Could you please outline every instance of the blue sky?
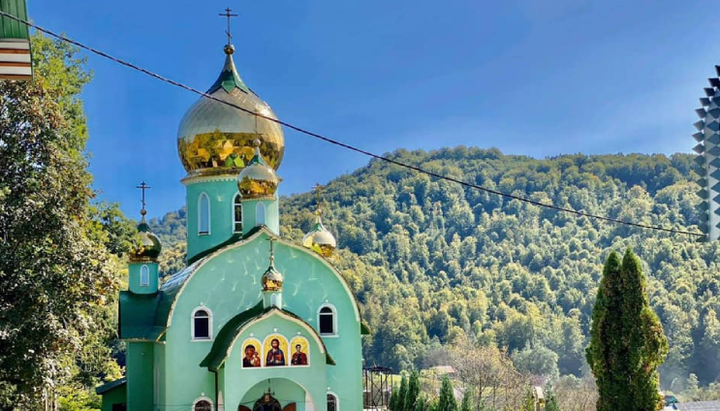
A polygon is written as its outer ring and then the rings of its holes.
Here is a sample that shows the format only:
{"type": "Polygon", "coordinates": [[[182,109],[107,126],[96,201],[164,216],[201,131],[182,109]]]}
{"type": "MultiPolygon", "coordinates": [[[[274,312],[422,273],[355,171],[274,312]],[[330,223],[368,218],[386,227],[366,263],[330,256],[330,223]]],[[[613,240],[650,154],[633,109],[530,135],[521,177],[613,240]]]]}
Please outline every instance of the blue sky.
{"type": "MultiPolygon", "coordinates": [[[[271,105],[281,119],[381,154],[398,148],[427,149],[459,145],[500,148],[505,153],[543,157],[566,153],[672,153],[691,149],[695,107],[720,57],[717,28],[706,18],[713,10],[709,1],[643,0],[506,0],[390,1],[304,0],[246,1],[232,0],[72,1],[29,0],[29,12],[34,22],[171,78],[204,90],[212,84],[222,66],[225,22],[218,15],[227,5],[241,16],[233,21],[236,64],[244,81],[271,105]]],[[[144,179],[154,187],[148,194],[150,216],[159,216],[185,204],[185,190],[179,181],[185,174],[176,154],[176,134],[179,121],[196,96],[95,56],[89,56],[88,64],[96,76],[84,93],[91,137],[88,144],[95,187],[106,201],[119,202],[128,215],[136,218],[140,198],[134,186],[144,179]]],[[[367,158],[286,130],[286,155],[279,172],[284,179],[281,195],[306,191],[316,182],[324,183],[367,163],[367,158]]]]}

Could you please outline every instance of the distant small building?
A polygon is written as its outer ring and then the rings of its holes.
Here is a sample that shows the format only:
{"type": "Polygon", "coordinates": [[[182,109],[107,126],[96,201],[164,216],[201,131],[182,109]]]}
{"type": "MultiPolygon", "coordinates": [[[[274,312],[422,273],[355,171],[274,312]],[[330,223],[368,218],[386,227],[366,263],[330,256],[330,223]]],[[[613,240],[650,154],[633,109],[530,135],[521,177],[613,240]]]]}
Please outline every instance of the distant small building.
{"type": "Polygon", "coordinates": [[[438,365],[440,366],[435,366],[428,369],[429,371],[438,375],[439,376],[447,375],[451,377],[455,376],[456,372],[456,371],[452,366],[446,365],[438,365]]]}

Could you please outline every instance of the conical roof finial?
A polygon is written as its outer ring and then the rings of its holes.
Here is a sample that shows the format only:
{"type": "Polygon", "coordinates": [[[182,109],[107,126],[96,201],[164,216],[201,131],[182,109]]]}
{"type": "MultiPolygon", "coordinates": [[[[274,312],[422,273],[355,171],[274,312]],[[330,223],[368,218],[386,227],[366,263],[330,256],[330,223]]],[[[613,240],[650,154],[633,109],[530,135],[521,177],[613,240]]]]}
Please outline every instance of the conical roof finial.
{"type": "Polygon", "coordinates": [[[146,222],[145,217],[147,213],[146,209],[145,208],[146,204],[145,197],[145,192],[146,190],[152,188],[149,186],[143,181],[140,185],[136,186],[136,188],[140,189],[142,193],[141,196],[141,203],[142,205],[140,213],[141,215],[141,223],[145,223],[146,222]]]}
{"type": "Polygon", "coordinates": [[[137,228],[140,236],[140,242],[134,250],[131,250],[129,257],[131,262],[140,262],[149,261],[156,262],[159,255],[162,249],[162,245],[156,235],[150,231],[150,229],[146,221],[146,208],[145,194],[146,190],[152,188],[143,181],[140,185],[135,187],[142,191],[141,201],[142,207],[140,212],[141,216],[141,221],[137,228]]]}
{"type": "Polygon", "coordinates": [[[231,42],[232,42],[231,25],[231,18],[239,15],[230,12],[232,11],[229,7],[225,9],[225,13],[218,14],[222,17],[226,17],[227,21],[227,28],[226,32],[227,38],[227,43],[224,48],[226,54],[230,55],[234,53],[234,47],[231,42]]]}
{"type": "Polygon", "coordinates": [[[321,193],[322,187],[319,183],[314,186],[316,193],[316,221],[312,228],[304,237],[302,241],[303,246],[314,251],[320,255],[327,258],[332,257],[337,245],[335,237],[323,226],[321,217],[322,211],[322,204],[321,193]]]}
{"type": "Polygon", "coordinates": [[[269,266],[263,275],[261,279],[262,286],[264,292],[270,292],[281,291],[284,280],[284,276],[274,267],[274,242],[277,238],[272,237],[269,239],[270,243],[270,247],[269,266]]]}

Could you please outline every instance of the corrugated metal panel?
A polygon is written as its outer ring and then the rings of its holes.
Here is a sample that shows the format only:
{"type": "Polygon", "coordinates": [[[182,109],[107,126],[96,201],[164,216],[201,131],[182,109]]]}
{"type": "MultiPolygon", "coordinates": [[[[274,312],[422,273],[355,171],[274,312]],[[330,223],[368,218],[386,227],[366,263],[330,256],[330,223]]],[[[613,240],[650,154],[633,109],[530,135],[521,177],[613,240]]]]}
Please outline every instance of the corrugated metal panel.
{"type": "MultiPolygon", "coordinates": [[[[6,17],[0,17],[0,79],[11,80],[30,80],[32,76],[29,35],[28,27],[24,24],[6,17]]],[[[28,20],[26,5],[26,0],[0,0],[0,10],[7,13],[24,20],[28,20]]]]}
{"type": "MultiPolygon", "coordinates": [[[[29,33],[28,28],[26,25],[6,17],[2,17],[0,20],[0,37],[4,39],[29,39],[29,33]]],[[[26,0],[0,0],[0,10],[24,20],[28,19],[27,15],[26,0]]]]}

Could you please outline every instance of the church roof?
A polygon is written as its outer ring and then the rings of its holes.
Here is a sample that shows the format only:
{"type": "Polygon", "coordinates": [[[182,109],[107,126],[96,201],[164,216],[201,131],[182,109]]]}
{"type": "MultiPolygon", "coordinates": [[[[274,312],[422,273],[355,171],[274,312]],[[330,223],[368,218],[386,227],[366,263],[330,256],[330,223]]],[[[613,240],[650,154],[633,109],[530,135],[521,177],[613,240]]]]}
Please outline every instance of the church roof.
{"type": "MultiPolygon", "coordinates": [[[[224,242],[195,256],[188,261],[189,265],[185,268],[169,277],[163,284],[157,293],[141,295],[126,291],[120,293],[118,330],[120,339],[135,339],[156,341],[160,339],[169,325],[171,313],[177,296],[187,281],[202,264],[216,253],[236,243],[247,240],[256,235],[261,231],[269,232],[265,226],[257,226],[244,235],[234,235],[224,242]]],[[[361,335],[370,335],[370,329],[360,320],[361,335]]],[[[359,306],[354,294],[350,293],[352,297],[359,314],[359,306]]],[[[339,278],[349,290],[347,283],[343,277],[338,274],[339,278]]],[[[303,251],[311,252],[302,247],[297,247],[303,251]]],[[[292,244],[285,241],[278,240],[287,244],[292,244]]]]}
{"type": "Polygon", "coordinates": [[[100,386],[96,387],[96,394],[101,395],[126,384],[127,380],[126,376],[119,379],[114,381],[108,382],[100,386]]]}
{"type": "Polygon", "coordinates": [[[303,323],[312,331],[320,342],[326,358],[326,364],[332,365],[336,365],[333,359],[328,352],[323,340],[317,333],[317,331],[300,317],[289,311],[281,309],[275,306],[264,308],[262,301],[255,306],[237,315],[227,322],[219,332],[210,351],[200,364],[201,367],[206,367],[212,371],[216,371],[221,367],[228,355],[233,343],[244,327],[254,320],[258,319],[273,311],[277,311],[303,323]]]}

